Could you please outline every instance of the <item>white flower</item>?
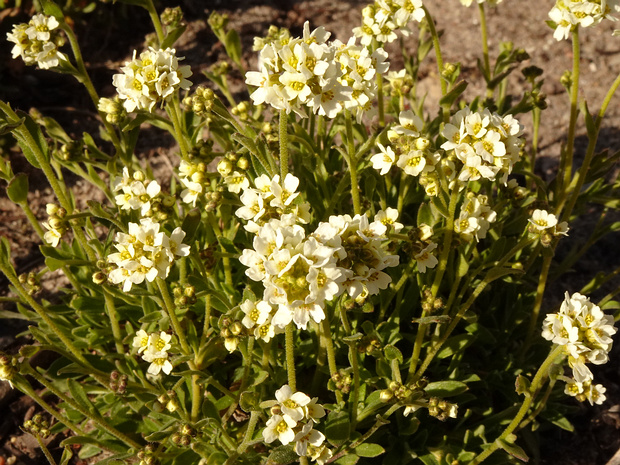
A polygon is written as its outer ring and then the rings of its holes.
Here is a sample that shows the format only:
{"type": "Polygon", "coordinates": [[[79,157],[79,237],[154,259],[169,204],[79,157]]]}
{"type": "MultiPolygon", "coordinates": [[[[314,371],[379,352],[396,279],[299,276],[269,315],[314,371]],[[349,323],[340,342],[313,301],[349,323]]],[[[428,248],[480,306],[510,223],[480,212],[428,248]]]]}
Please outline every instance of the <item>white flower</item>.
{"type": "Polygon", "coordinates": [[[64,39],[60,34],[59,23],[54,17],[41,14],[37,14],[31,19],[29,23],[22,23],[13,26],[13,31],[7,34],[7,40],[15,44],[12,50],[12,57],[16,58],[20,55],[26,65],[32,65],[36,64],[42,69],[48,69],[53,68],[59,65],[61,61],[67,61],[66,56],[57,49],[64,43],[64,39]]]}
{"type": "Polygon", "coordinates": [[[308,448],[308,443],[315,447],[318,447],[322,445],[326,437],[320,432],[315,429],[314,431],[312,421],[304,425],[301,431],[297,433],[294,439],[295,443],[295,449],[296,453],[300,456],[306,456],[308,448]]]}
{"type": "Polygon", "coordinates": [[[286,415],[273,415],[267,422],[266,427],[263,431],[263,437],[266,443],[270,443],[278,439],[284,446],[295,440],[295,433],[293,429],[298,423],[286,415]]]}
{"type": "Polygon", "coordinates": [[[148,349],[149,343],[150,338],[148,333],[140,328],[136,333],[133,339],[132,345],[134,348],[138,348],[138,353],[142,353],[148,349]]]}
{"type": "Polygon", "coordinates": [[[268,302],[260,301],[256,304],[250,300],[246,300],[239,306],[245,315],[242,321],[242,323],[246,328],[251,329],[256,325],[260,326],[264,324],[270,316],[272,309],[268,302]]]}
{"type": "Polygon", "coordinates": [[[287,416],[297,422],[301,421],[305,417],[304,407],[312,401],[307,395],[302,392],[293,392],[289,385],[285,385],[275,392],[275,396],[280,406],[282,412],[284,416],[287,416]]]}
{"type": "Polygon", "coordinates": [[[147,351],[142,356],[144,360],[151,363],[147,371],[150,374],[156,376],[162,371],[168,375],[172,372],[173,367],[168,358],[167,352],[151,352],[147,351]]]}
{"type": "Polygon", "coordinates": [[[551,214],[545,210],[536,209],[532,214],[531,218],[528,220],[533,226],[536,231],[544,231],[547,229],[553,228],[558,223],[557,219],[555,215],[551,214]]]}
{"type": "Polygon", "coordinates": [[[142,53],[137,58],[135,50],[132,61],[128,62],[121,68],[122,74],[114,74],[113,83],[116,88],[120,98],[124,101],[124,106],[127,111],[142,110],[152,111],[156,103],[169,100],[174,92],[179,89],[188,90],[192,83],[186,79],[192,74],[189,66],[179,66],[177,62],[183,59],[176,56],[175,49],[168,48],[164,50],[158,50],[151,47],[142,53]]]}
{"type": "Polygon", "coordinates": [[[59,243],[63,233],[63,231],[58,229],[53,228],[46,222],[41,223],[48,231],[44,233],[44,238],[45,242],[53,247],[57,247],[59,243]]]}
{"type": "Polygon", "coordinates": [[[418,271],[425,274],[427,268],[434,268],[438,263],[438,259],[431,252],[437,248],[437,243],[432,242],[427,246],[420,252],[414,256],[417,263],[418,271]]]}
{"type": "Polygon", "coordinates": [[[373,165],[373,168],[379,170],[381,175],[387,174],[397,158],[392,148],[389,146],[386,147],[379,143],[377,145],[381,152],[371,157],[371,161],[373,165]]]}

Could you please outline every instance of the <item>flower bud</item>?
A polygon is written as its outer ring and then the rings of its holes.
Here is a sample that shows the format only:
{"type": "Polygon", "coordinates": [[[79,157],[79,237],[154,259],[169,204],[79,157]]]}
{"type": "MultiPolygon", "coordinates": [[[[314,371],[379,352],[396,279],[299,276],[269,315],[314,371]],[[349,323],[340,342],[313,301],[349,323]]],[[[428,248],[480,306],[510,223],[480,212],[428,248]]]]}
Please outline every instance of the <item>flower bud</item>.
{"type": "Polygon", "coordinates": [[[388,402],[393,398],[394,394],[390,389],[385,389],[380,392],[380,401],[386,403],[388,402]]]}
{"type": "Polygon", "coordinates": [[[217,167],[217,171],[221,174],[220,175],[224,177],[229,175],[231,174],[233,169],[233,165],[231,161],[225,158],[224,158],[218,163],[217,167]]]}

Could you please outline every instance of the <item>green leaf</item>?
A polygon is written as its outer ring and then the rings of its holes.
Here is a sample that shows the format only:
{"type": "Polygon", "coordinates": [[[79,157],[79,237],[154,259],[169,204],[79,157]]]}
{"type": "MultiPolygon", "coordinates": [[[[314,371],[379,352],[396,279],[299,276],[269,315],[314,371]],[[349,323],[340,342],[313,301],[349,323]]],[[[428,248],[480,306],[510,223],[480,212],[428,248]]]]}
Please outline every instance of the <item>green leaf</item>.
{"type": "Polygon", "coordinates": [[[10,200],[16,204],[20,204],[26,201],[29,188],[28,177],[25,173],[20,173],[15,175],[9,183],[7,187],[7,194],[10,200]]]}
{"type": "Polygon", "coordinates": [[[260,401],[260,397],[258,392],[246,391],[241,393],[241,395],[239,398],[239,406],[248,413],[254,410],[258,411],[260,409],[259,405],[260,401]]]}
{"type": "Polygon", "coordinates": [[[350,453],[335,461],[334,463],[340,465],[355,465],[359,460],[359,456],[356,455],[352,453],[350,453]]]}
{"type": "Polygon", "coordinates": [[[49,156],[48,145],[38,124],[26,113],[17,109],[16,114],[23,120],[23,124],[14,130],[13,134],[17,141],[25,157],[30,164],[36,168],[41,168],[38,160],[35,154],[35,150],[41,154],[44,160],[49,161],[49,156]],[[31,147],[29,138],[33,140],[36,147],[31,147]],[[29,137],[25,134],[29,133],[29,137]]]}
{"type": "Polygon", "coordinates": [[[11,255],[11,249],[9,241],[5,236],[0,239],[0,261],[8,268],[13,269],[10,259],[11,255]]]}
{"type": "Polygon", "coordinates": [[[510,442],[507,440],[497,439],[496,444],[497,442],[498,446],[514,457],[524,462],[528,462],[529,458],[523,449],[512,442],[510,442]]]}
{"type": "Polygon", "coordinates": [[[429,396],[444,398],[458,395],[468,390],[468,388],[466,384],[462,382],[449,380],[450,381],[441,381],[429,383],[425,389],[425,391],[429,396]]]}
{"type": "Polygon", "coordinates": [[[452,105],[464,92],[468,85],[466,81],[463,80],[454,85],[454,87],[447,94],[440,99],[440,105],[452,106],[452,105]]]}
{"type": "Polygon", "coordinates": [[[325,425],[325,436],[331,444],[337,446],[348,440],[350,435],[350,422],[348,413],[343,411],[332,411],[328,416],[325,425]]]}
{"type": "Polygon", "coordinates": [[[242,55],[240,38],[238,34],[235,29],[230,29],[226,34],[224,42],[225,47],[226,51],[229,56],[235,63],[240,64],[242,55]]]}
{"type": "Polygon", "coordinates": [[[201,214],[200,209],[194,208],[188,212],[183,220],[181,228],[186,234],[185,243],[190,244],[192,243],[195,236],[197,230],[201,223],[201,214]]]}
{"type": "Polygon", "coordinates": [[[239,251],[232,241],[224,236],[220,236],[219,238],[218,236],[218,241],[220,244],[223,250],[229,253],[236,254],[240,253],[239,252],[239,251]]]}
{"type": "Polygon", "coordinates": [[[417,217],[417,225],[419,226],[423,224],[431,225],[431,226],[435,223],[433,215],[433,211],[428,203],[422,203],[419,207],[417,217]]]}
{"type": "Polygon", "coordinates": [[[43,11],[46,15],[55,17],[59,22],[64,22],[64,15],[62,9],[56,4],[51,0],[41,0],[43,11]]]}
{"type": "Polygon", "coordinates": [[[68,386],[71,394],[76,403],[78,403],[81,407],[89,412],[94,415],[99,416],[96,409],[88,397],[82,385],[70,377],[67,381],[68,386]]]}
{"type": "Polygon", "coordinates": [[[160,49],[165,49],[173,46],[174,44],[185,31],[187,27],[186,25],[181,25],[169,31],[161,45],[160,49]]]}
{"type": "Polygon", "coordinates": [[[523,394],[527,396],[531,395],[530,392],[530,381],[524,376],[520,374],[516,377],[515,384],[515,390],[519,395],[523,394]]]}
{"type": "Polygon", "coordinates": [[[354,449],[355,453],[356,454],[361,457],[370,457],[368,458],[376,457],[384,453],[385,453],[385,449],[381,445],[369,443],[365,443],[358,446],[354,449]]]}
{"type": "Polygon", "coordinates": [[[422,324],[426,325],[435,323],[436,324],[443,324],[451,321],[451,317],[448,315],[437,315],[431,316],[411,319],[413,323],[422,324]]]}
{"type": "Polygon", "coordinates": [[[266,460],[265,465],[284,465],[298,461],[299,457],[296,453],[291,445],[281,446],[274,449],[266,460]]]}
{"type": "Polygon", "coordinates": [[[440,360],[451,356],[458,353],[472,342],[474,338],[472,335],[466,334],[462,334],[449,338],[444,345],[444,347],[438,352],[437,356],[440,360]]]}
{"type": "Polygon", "coordinates": [[[64,450],[59,465],[68,465],[71,458],[73,457],[73,453],[71,447],[65,445],[64,450]]]}
{"type": "Polygon", "coordinates": [[[128,450],[127,449],[126,445],[117,442],[111,441],[101,441],[92,437],[86,436],[74,436],[67,438],[60,443],[61,447],[77,444],[84,446],[89,445],[94,446],[98,449],[108,449],[115,452],[124,453],[128,450]]]}
{"type": "Polygon", "coordinates": [[[390,344],[385,346],[384,351],[385,356],[388,361],[397,360],[401,363],[403,362],[403,356],[401,351],[396,347],[390,344]]]}

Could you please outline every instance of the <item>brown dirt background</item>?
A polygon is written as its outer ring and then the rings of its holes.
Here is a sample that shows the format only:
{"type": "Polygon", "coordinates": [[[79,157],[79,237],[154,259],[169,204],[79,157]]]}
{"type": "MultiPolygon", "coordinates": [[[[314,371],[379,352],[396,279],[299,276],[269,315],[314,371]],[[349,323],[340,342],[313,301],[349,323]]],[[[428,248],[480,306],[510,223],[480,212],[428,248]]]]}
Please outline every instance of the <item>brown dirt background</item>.
{"type": "MultiPolygon", "coordinates": [[[[361,9],[369,2],[354,0],[315,0],[297,1],[275,0],[181,0],[188,28],[175,47],[193,69],[195,85],[207,81],[200,72],[224,56],[223,48],[208,28],[206,20],[211,9],[230,14],[230,25],[241,34],[247,69],[256,69],[256,54],[251,51],[252,37],[265,34],[270,24],[289,27],[294,35],[298,34],[307,19],[313,28],[322,25],[337,38],[346,42],[352,28],[360,23],[361,9]]],[[[496,57],[500,41],[513,41],[516,47],[525,49],[532,58],[523,65],[535,65],[545,70],[544,88],[549,106],[543,113],[540,134],[540,155],[537,167],[544,179],[552,179],[557,169],[557,160],[566,135],[569,116],[568,98],[559,80],[563,72],[573,66],[570,41],[556,42],[545,22],[552,0],[505,0],[499,6],[487,10],[491,61],[496,57]]],[[[572,419],[577,431],[573,435],[552,427],[543,434],[541,463],[547,465],[619,465],[620,461],[609,461],[620,446],[620,396],[618,358],[613,359],[600,375],[608,390],[608,400],[603,406],[592,408],[577,404],[572,419]]],[[[18,60],[10,60],[10,43],[0,40],[0,98],[23,110],[35,106],[46,115],[55,117],[73,137],[95,128],[96,115],[84,90],[67,77],[25,66],[18,60]]],[[[74,16],[75,26],[93,82],[102,96],[114,95],[111,78],[131,55],[134,48],[142,49],[145,35],[150,32],[148,16],[139,8],[120,4],[108,5],[99,2],[94,13],[74,16]]],[[[476,67],[476,58],[481,56],[479,15],[476,7],[464,8],[458,0],[430,0],[425,3],[443,34],[442,47],[445,61],[462,63],[462,77],[470,83],[465,95],[468,100],[484,94],[483,80],[476,67]]],[[[620,71],[620,37],[610,36],[616,24],[606,21],[596,27],[582,31],[580,99],[586,99],[591,112],[597,111],[610,85],[620,71]]],[[[36,409],[29,399],[18,395],[3,382],[0,386],[0,463],[15,456],[17,465],[45,463],[30,437],[21,433],[18,427],[36,409]]],[[[38,269],[44,264],[37,248],[39,243],[22,212],[7,199],[4,183],[0,183],[0,234],[11,241],[13,257],[19,273],[38,269]]],[[[150,130],[140,140],[138,149],[158,173],[168,173],[175,162],[173,140],[159,131],[150,130]]],[[[9,148],[3,138],[0,148],[12,160],[14,172],[28,172],[31,188],[29,199],[38,218],[45,221],[45,204],[54,199],[42,175],[31,169],[16,150],[9,148]]],[[[617,237],[596,252],[584,269],[566,279],[575,289],[593,271],[608,269],[618,262],[617,237]]],[[[437,114],[440,92],[434,58],[430,56],[420,70],[420,93],[427,93],[425,110],[431,115],[437,114]]],[[[618,95],[609,107],[601,132],[600,146],[620,150],[620,108],[618,95]]],[[[21,340],[14,336],[24,328],[13,320],[0,320],[0,350],[15,350],[21,340]]],[[[28,4],[21,8],[0,10],[0,33],[3,38],[13,23],[28,21],[28,4]]],[[[94,190],[84,182],[69,176],[68,183],[81,201],[93,198],[94,190]]],[[[576,159],[581,160],[587,144],[584,125],[581,118],[577,130],[576,159]]],[[[518,100],[527,86],[517,71],[511,78],[510,91],[518,100]]],[[[43,283],[45,297],[52,297],[59,283],[59,276],[48,276],[43,283]]],[[[402,68],[402,60],[395,43],[388,47],[393,71],[402,68]]],[[[409,51],[415,49],[417,33],[405,40],[409,51]]],[[[531,141],[531,120],[519,117],[531,141]]],[[[0,295],[6,295],[8,284],[2,275],[0,279],[0,295]]],[[[158,11],[180,2],[160,1],[158,11]]]]}

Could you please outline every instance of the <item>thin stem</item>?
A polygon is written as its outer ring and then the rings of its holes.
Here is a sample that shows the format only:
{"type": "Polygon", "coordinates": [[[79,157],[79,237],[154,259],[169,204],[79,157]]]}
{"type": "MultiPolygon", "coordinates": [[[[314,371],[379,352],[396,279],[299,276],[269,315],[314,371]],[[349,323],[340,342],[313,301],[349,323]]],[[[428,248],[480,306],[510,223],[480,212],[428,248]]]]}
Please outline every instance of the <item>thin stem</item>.
{"type": "Polygon", "coordinates": [[[573,180],[574,188],[571,190],[572,198],[570,192],[565,195],[570,198],[566,208],[563,212],[562,217],[562,221],[568,221],[584,184],[587,173],[594,154],[603,118],[611,100],[620,85],[620,76],[619,74],[606,95],[600,110],[595,121],[595,125],[593,134],[589,135],[589,142],[584,161],[578,172],[577,181],[573,180]]]}
{"type": "Polygon", "coordinates": [[[530,322],[523,350],[524,354],[529,347],[532,337],[538,326],[538,319],[547,282],[549,272],[553,258],[553,254],[550,253],[544,256],[541,272],[538,281],[535,300],[530,317],[530,322]]]}
{"type": "Polygon", "coordinates": [[[531,384],[529,392],[516,415],[511,422],[497,439],[493,442],[491,446],[474,458],[470,465],[477,465],[481,463],[492,454],[500,447],[501,441],[506,440],[517,428],[527,413],[533,401],[536,394],[545,378],[547,377],[550,366],[555,361],[562,351],[562,346],[556,346],[550,353],[538,370],[531,384]]]}
{"type": "Polygon", "coordinates": [[[49,450],[41,438],[38,433],[33,433],[33,435],[37,441],[41,450],[42,450],[46,458],[50,465],[56,465],[56,463],[54,459],[49,450]]]}
{"type": "MultiPolygon", "coordinates": [[[[330,372],[330,376],[334,376],[338,371],[336,362],[335,353],[331,332],[330,323],[326,317],[321,323],[322,326],[321,337],[322,344],[324,344],[327,352],[328,367],[330,372]]],[[[340,404],[343,400],[342,394],[340,390],[336,390],[336,395],[337,403],[340,404]]]]}
{"type": "Polygon", "coordinates": [[[41,225],[32,211],[27,201],[19,204],[22,209],[26,215],[27,218],[37,234],[42,241],[45,242],[44,239],[45,232],[41,225]]]}
{"type": "MultiPolygon", "coordinates": [[[[484,3],[479,3],[478,5],[480,16],[481,35],[483,52],[484,70],[485,76],[487,80],[487,84],[491,79],[491,73],[489,56],[488,37],[486,18],[484,3]]],[[[487,96],[490,97],[493,95],[493,89],[487,87],[487,96]]]]}
{"type": "MultiPolygon", "coordinates": [[[[358,354],[354,343],[349,343],[349,358],[353,373],[353,384],[352,391],[350,395],[350,412],[351,430],[354,430],[357,423],[360,378],[359,369],[358,354]]],[[[352,331],[350,323],[345,309],[340,306],[339,307],[340,314],[344,329],[347,335],[351,335],[352,331]]]]}
{"type": "Polygon", "coordinates": [[[105,302],[105,309],[109,319],[116,347],[117,353],[121,354],[125,353],[124,347],[122,341],[122,334],[119,323],[116,309],[113,298],[104,286],[103,290],[105,302]]]}
{"type": "Polygon", "coordinates": [[[178,105],[178,100],[175,96],[171,102],[166,105],[166,108],[173,124],[175,134],[174,135],[178,143],[182,158],[186,160],[188,159],[189,150],[187,146],[187,143],[180,117],[180,109],[178,105]]]}
{"type": "Polygon", "coordinates": [[[294,348],[294,331],[293,324],[289,323],[285,329],[285,340],[286,360],[288,383],[292,391],[295,392],[296,390],[296,375],[295,371],[294,348]]]}
{"type": "Polygon", "coordinates": [[[168,315],[175,332],[179,340],[184,355],[189,355],[191,351],[186,339],[185,334],[176,315],[174,304],[165,281],[161,278],[155,278],[164,302],[164,308],[168,315]]]}
{"type": "Polygon", "coordinates": [[[147,0],[145,8],[146,8],[148,12],[155,29],[160,47],[165,38],[162,25],[158,14],[152,0],[147,0]]]}
{"type": "Polygon", "coordinates": [[[289,160],[288,145],[288,115],[286,110],[280,110],[279,117],[279,131],[280,175],[280,182],[284,183],[285,178],[288,173],[288,164],[289,160]]]}
{"type": "MultiPolygon", "coordinates": [[[[431,35],[436,57],[439,79],[440,79],[441,91],[443,97],[447,94],[447,82],[442,76],[444,69],[444,63],[438,34],[433,20],[427,8],[423,6],[424,11],[431,35]]],[[[442,105],[443,119],[446,123],[449,121],[450,113],[448,105],[442,105]]]]}
{"type": "Polygon", "coordinates": [[[354,144],[353,131],[352,117],[349,110],[345,110],[346,137],[347,141],[347,160],[349,168],[351,183],[351,188],[352,200],[355,214],[361,214],[361,207],[358,182],[357,177],[357,163],[354,144]]]}
{"type": "Polygon", "coordinates": [[[452,189],[448,211],[448,215],[445,232],[442,245],[442,249],[434,280],[431,289],[432,297],[436,297],[447,266],[449,256],[452,246],[452,240],[454,228],[454,220],[459,194],[458,188],[456,186],[452,189]]]}
{"type": "Polygon", "coordinates": [[[377,93],[378,101],[377,99],[378,109],[379,125],[382,129],[385,125],[385,111],[384,104],[383,81],[383,76],[379,73],[377,73],[376,81],[377,83],[377,93]]]}
{"type": "Polygon", "coordinates": [[[94,414],[81,406],[81,405],[72,398],[66,395],[58,389],[35,369],[34,368],[28,371],[28,373],[51,392],[64,402],[65,402],[108,433],[120,440],[134,449],[138,450],[142,447],[130,438],[109,424],[101,417],[97,414],[94,414]]]}
{"type": "Polygon", "coordinates": [[[250,411],[250,418],[247,425],[245,434],[243,440],[237,449],[237,454],[243,454],[247,448],[252,439],[253,434],[257,424],[259,417],[260,419],[260,414],[256,411],[250,411]]]}
{"type": "Polygon", "coordinates": [[[577,118],[580,69],[580,55],[579,28],[576,26],[572,34],[573,56],[573,62],[572,79],[570,97],[570,115],[568,131],[568,138],[565,152],[561,164],[560,176],[563,170],[563,177],[562,182],[558,182],[559,189],[566,189],[569,185],[572,174],[572,167],[574,152],[574,144],[577,118]]]}

